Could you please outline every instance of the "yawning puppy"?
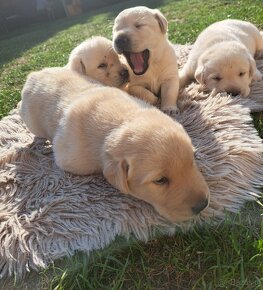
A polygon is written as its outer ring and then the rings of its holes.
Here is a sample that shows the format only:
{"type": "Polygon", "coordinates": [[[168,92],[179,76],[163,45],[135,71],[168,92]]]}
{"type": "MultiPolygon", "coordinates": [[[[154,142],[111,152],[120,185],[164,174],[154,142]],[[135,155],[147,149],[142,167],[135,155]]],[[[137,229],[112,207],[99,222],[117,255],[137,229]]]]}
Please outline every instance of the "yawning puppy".
{"type": "Polygon", "coordinates": [[[120,61],[118,54],[114,51],[113,46],[111,41],[104,37],[97,36],[89,39],[83,42],[75,48],[73,50],[70,54],[68,63],[66,67],[73,70],[77,72],[88,76],[100,82],[105,85],[117,87],[120,87],[127,83],[129,76],[128,72],[125,66],[120,61]]]}
{"type": "MultiPolygon", "coordinates": [[[[103,172],[106,179],[123,193],[130,194],[153,205],[158,212],[171,221],[178,222],[192,218],[207,206],[209,198],[209,190],[203,177],[196,166],[191,141],[181,125],[157,109],[136,98],[130,96],[119,89],[107,87],[93,87],[86,90],[78,86],[82,94],[72,102],[66,108],[53,142],[53,147],[56,164],[62,169],[80,175],[86,175],[103,172]]],[[[62,92],[64,97],[71,96],[72,90],[62,92]]],[[[59,83],[60,76],[58,72],[53,78],[59,83]]],[[[54,94],[58,88],[53,82],[54,94]]],[[[49,116],[49,110],[45,113],[49,116]]],[[[74,93],[77,88],[73,88],[74,93]]]]}
{"type": "Polygon", "coordinates": [[[180,87],[183,87],[187,84],[194,78],[202,85],[202,89],[210,91],[214,90],[215,93],[225,91],[234,95],[240,95],[244,97],[248,96],[250,92],[249,86],[252,80],[262,80],[262,74],[257,70],[254,58],[255,54],[263,49],[263,40],[258,29],[252,24],[248,22],[237,20],[225,20],[212,24],[199,35],[191,51],[187,62],[180,73],[180,87]]]}
{"type": "Polygon", "coordinates": [[[159,94],[161,99],[161,109],[166,110],[175,109],[178,95],[179,85],[178,68],[176,55],[172,46],[167,37],[167,21],[160,11],[147,8],[148,7],[134,7],[122,11],[115,19],[113,30],[113,37],[114,47],[117,52],[124,55],[130,67],[130,82],[128,86],[128,90],[130,94],[138,97],[152,104],[157,104],[159,94]]]}

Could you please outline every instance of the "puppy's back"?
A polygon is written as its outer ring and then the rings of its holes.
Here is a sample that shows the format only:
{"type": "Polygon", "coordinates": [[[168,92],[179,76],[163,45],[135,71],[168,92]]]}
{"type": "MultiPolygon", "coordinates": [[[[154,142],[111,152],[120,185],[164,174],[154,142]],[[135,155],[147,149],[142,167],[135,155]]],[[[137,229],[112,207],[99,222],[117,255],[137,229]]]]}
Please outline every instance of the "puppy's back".
{"type": "Polygon", "coordinates": [[[92,139],[96,144],[100,144],[100,139],[104,136],[108,135],[110,131],[118,127],[122,124],[134,117],[137,111],[145,108],[149,108],[151,106],[138,99],[132,97],[123,91],[119,89],[111,87],[96,87],[83,92],[81,96],[74,100],[65,111],[64,117],[61,123],[64,131],[68,130],[67,134],[71,134],[74,140],[80,140],[83,136],[86,140],[91,138],[86,138],[85,134],[92,137],[92,139]],[[77,138],[73,136],[79,132],[81,132],[77,138]]]}
{"type": "Polygon", "coordinates": [[[76,174],[89,174],[101,171],[101,157],[102,147],[105,142],[105,138],[114,130],[118,128],[134,117],[138,110],[142,110],[151,106],[142,101],[132,97],[117,88],[107,87],[100,87],[91,89],[83,93],[83,95],[72,102],[67,109],[61,121],[56,134],[53,147],[55,155],[56,163],[63,169],[76,174]]]}
{"type": "Polygon", "coordinates": [[[22,101],[20,111],[21,116],[30,131],[38,137],[46,138],[52,140],[63,112],[69,103],[81,93],[81,91],[97,85],[96,83],[92,83],[88,78],[82,77],[76,73],[64,68],[47,68],[37,72],[31,73],[28,77],[22,91],[22,101]]]}
{"type": "Polygon", "coordinates": [[[256,26],[249,22],[233,19],[227,19],[222,21],[216,22],[212,24],[203,31],[198,37],[195,45],[200,51],[200,53],[206,48],[210,47],[215,44],[224,41],[237,41],[242,43],[248,48],[250,52],[254,55],[257,49],[257,43],[263,41],[259,31],[256,26]]]}

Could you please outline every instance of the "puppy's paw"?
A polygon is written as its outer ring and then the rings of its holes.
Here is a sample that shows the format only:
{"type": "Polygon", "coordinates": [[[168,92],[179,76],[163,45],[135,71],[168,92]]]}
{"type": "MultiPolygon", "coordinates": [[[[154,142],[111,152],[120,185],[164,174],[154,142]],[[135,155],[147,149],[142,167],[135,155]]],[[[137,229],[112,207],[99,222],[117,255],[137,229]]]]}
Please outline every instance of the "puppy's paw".
{"type": "Polygon", "coordinates": [[[172,117],[176,118],[180,113],[180,112],[177,106],[168,106],[170,107],[166,107],[162,108],[162,111],[166,114],[172,117]]]}

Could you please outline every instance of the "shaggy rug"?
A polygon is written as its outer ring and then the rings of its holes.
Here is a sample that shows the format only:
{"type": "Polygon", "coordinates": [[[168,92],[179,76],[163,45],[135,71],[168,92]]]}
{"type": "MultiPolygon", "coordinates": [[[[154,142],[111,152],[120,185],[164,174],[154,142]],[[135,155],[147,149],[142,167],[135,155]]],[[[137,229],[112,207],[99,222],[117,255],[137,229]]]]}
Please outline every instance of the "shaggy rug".
{"type": "MultiPolygon", "coordinates": [[[[248,99],[234,98],[226,94],[211,96],[199,93],[197,84],[191,84],[182,94],[179,107],[181,111],[179,119],[191,137],[196,150],[196,158],[198,165],[208,184],[211,192],[210,206],[194,221],[181,224],[170,224],[157,214],[152,207],[144,202],[122,194],[108,184],[102,176],[77,176],[61,171],[54,162],[51,144],[42,139],[36,139],[27,130],[16,110],[0,121],[0,273],[1,277],[15,274],[18,278],[31,269],[38,270],[45,267],[51,262],[66,255],[73,255],[75,251],[89,252],[106,246],[119,235],[127,237],[132,234],[138,239],[146,240],[155,235],[156,230],[170,234],[182,229],[187,230],[195,224],[223,220],[226,211],[237,212],[246,201],[255,200],[260,193],[260,187],[263,183],[262,141],[254,127],[250,115],[250,111],[263,111],[263,81],[253,84],[251,95],[248,99]]],[[[178,54],[179,65],[184,64],[191,47],[178,45],[174,47],[178,54]]],[[[263,71],[263,58],[258,63],[258,67],[263,71]]]]}

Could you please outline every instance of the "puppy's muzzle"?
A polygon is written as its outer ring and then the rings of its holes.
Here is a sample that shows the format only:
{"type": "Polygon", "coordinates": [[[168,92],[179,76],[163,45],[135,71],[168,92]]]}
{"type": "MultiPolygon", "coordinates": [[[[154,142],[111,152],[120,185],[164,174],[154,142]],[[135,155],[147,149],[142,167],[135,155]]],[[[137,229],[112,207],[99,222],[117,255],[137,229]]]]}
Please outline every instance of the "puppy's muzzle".
{"type": "Polygon", "coordinates": [[[233,90],[229,90],[228,93],[232,94],[232,96],[237,96],[241,94],[242,93],[238,90],[234,89],[233,90]]]}
{"type": "Polygon", "coordinates": [[[207,199],[200,201],[193,207],[192,208],[193,213],[197,215],[198,214],[207,207],[208,203],[208,199],[207,199]]]}
{"type": "Polygon", "coordinates": [[[114,46],[116,50],[119,54],[123,53],[123,51],[129,51],[130,49],[130,39],[125,35],[119,35],[114,41],[114,46]]]}
{"type": "Polygon", "coordinates": [[[120,78],[121,76],[122,83],[125,83],[129,81],[129,73],[127,69],[123,69],[119,72],[120,78]]]}

